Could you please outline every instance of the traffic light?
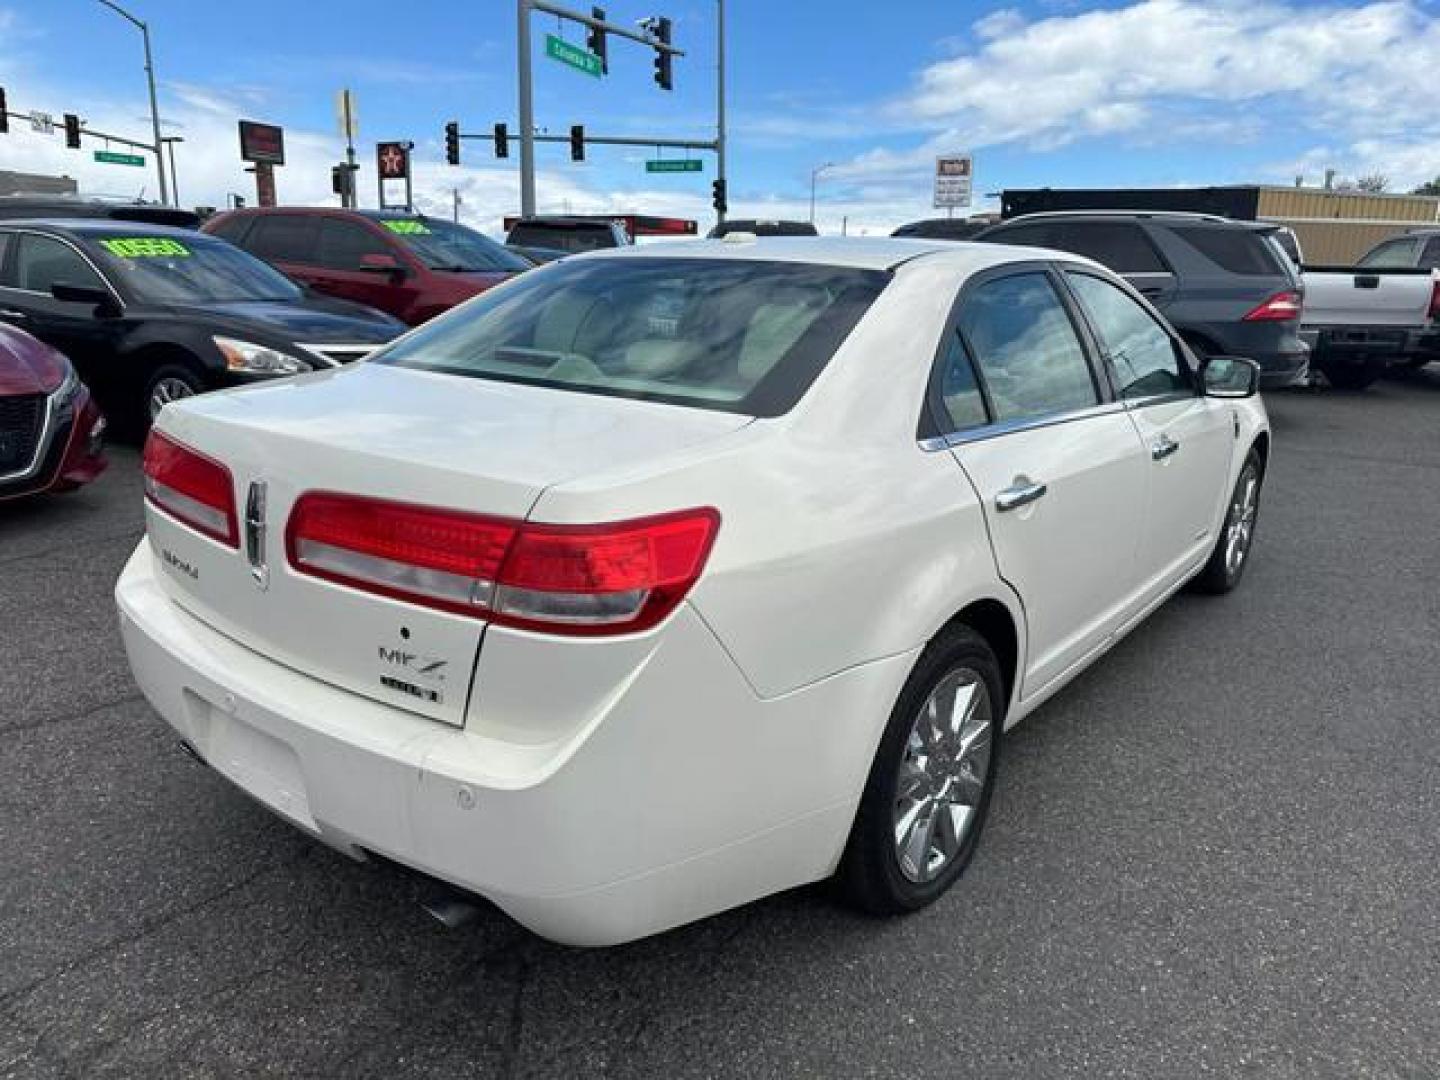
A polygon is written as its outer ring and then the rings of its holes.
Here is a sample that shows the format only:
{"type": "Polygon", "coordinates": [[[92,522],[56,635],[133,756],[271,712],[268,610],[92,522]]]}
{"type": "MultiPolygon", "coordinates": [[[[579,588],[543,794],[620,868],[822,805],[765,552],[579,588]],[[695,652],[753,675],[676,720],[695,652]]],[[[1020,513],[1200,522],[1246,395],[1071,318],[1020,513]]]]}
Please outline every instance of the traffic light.
{"type": "Polygon", "coordinates": [[[81,145],[81,120],[76,114],[66,113],[64,117],[65,138],[67,147],[73,149],[79,149],[81,145]]]}
{"type": "MultiPolygon", "coordinates": [[[[667,49],[657,49],[654,61],[654,79],[659,86],[667,91],[673,89],[672,66],[672,55],[667,49]]],[[[667,17],[658,17],[654,20],[652,34],[659,42],[667,46],[671,44],[671,20],[667,17]]]]}
{"type": "Polygon", "coordinates": [[[570,140],[571,160],[579,162],[584,161],[584,125],[572,125],[570,132],[570,140]]]}
{"type": "Polygon", "coordinates": [[[5,133],[9,131],[8,108],[4,87],[0,87],[0,133],[5,133]]]}
{"type": "Polygon", "coordinates": [[[494,135],[495,157],[503,159],[508,157],[508,132],[507,125],[503,122],[494,124],[494,135]]]}
{"type": "MultiPolygon", "coordinates": [[[[589,27],[587,35],[587,47],[589,51],[600,59],[602,73],[608,73],[607,38],[605,31],[594,27],[589,27]]],[[[606,12],[596,5],[591,12],[593,18],[602,22],[606,20],[606,12]]]]}
{"type": "Polygon", "coordinates": [[[717,213],[724,214],[728,208],[726,194],[726,181],[722,178],[716,178],[712,184],[712,204],[717,213]]]}
{"type": "Polygon", "coordinates": [[[347,205],[354,192],[354,176],[355,168],[347,164],[343,163],[332,167],[332,191],[342,197],[342,201],[347,205]]]}
{"type": "Polygon", "coordinates": [[[448,121],[445,126],[445,150],[447,163],[453,166],[460,164],[460,144],[459,125],[457,121],[448,121]]]}

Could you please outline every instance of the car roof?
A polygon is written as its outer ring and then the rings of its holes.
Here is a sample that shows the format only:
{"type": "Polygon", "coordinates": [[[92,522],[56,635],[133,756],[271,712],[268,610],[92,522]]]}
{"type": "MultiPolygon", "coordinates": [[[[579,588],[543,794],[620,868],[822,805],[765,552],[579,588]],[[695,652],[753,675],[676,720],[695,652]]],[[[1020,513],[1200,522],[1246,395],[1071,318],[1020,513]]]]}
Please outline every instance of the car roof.
{"type": "Polygon", "coordinates": [[[120,237],[130,235],[150,237],[173,237],[192,241],[198,236],[204,235],[207,240],[214,239],[193,229],[107,218],[50,218],[41,217],[0,220],[0,228],[42,228],[62,233],[86,236],[97,234],[120,237]]]}
{"type": "Polygon", "coordinates": [[[1091,260],[1069,253],[1033,247],[980,242],[882,237],[769,237],[751,238],[742,232],[723,239],[701,239],[632,246],[573,255],[566,261],[614,258],[653,258],[676,257],[788,262],[849,267],[874,270],[890,270],[916,260],[946,260],[957,269],[974,271],[1005,262],[1057,258],[1094,265],[1091,260]]]}
{"type": "Polygon", "coordinates": [[[1024,221],[1088,218],[1120,218],[1165,219],[1228,225],[1252,225],[1256,223],[1240,221],[1219,215],[1175,210],[1071,209],[1073,210],[1041,211],[1014,216],[997,223],[1002,226],[1024,221]]]}

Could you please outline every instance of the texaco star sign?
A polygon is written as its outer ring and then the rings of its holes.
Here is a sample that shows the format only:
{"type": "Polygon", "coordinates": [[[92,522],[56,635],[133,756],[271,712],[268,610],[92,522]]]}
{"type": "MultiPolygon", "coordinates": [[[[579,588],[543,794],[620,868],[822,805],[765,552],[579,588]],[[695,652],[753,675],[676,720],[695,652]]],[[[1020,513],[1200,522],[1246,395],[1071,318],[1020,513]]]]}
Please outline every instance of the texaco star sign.
{"type": "Polygon", "coordinates": [[[406,156],[402,149],[396,144],[389,144],[382,152],[380,156],[383,174],[389,178],[399,178],[405,175],[406,156]]]}

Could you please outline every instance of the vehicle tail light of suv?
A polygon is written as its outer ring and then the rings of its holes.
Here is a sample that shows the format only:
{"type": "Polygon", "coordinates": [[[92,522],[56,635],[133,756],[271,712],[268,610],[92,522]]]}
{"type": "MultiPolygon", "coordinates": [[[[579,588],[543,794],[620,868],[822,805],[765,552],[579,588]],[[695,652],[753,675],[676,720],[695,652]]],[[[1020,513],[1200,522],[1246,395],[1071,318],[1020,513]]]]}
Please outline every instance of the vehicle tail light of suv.
{"type": "Polygon", "coordinates": [[[611,524],[575,526],[535,524],[328,492],[310,492],[298,499],[287,526],[288,560],[298,572],[367,591],[512,626],[568,635],[620,634],[643,630],[658,623],[681,602],[701,573],[718,529],[719,513],[705,508],[611,524]]]}
{"type": "Polygon", "coordinates": [[[1292,290],[1287,290],[1275,294],[1243,316],[1244,321],[1286,321],[1300,318],[1302,311],[1302,294],[1292,290]]]}
{"type": "Polygon", "coordinates": [[[144,445],[143,462],[145,498],[156,507],[193,529],[219,542],[238,549],[238,525],[232,476],[225,466],[189,448],[152,428],[144,445]]]}

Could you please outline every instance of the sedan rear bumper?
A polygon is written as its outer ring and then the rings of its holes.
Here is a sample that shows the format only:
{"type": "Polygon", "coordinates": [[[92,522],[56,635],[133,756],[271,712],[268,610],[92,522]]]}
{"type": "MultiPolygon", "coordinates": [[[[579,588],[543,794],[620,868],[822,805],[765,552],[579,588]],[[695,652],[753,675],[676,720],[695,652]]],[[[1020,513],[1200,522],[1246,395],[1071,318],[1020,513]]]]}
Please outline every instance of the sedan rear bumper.
{"type": "Polygon", "coordinates": [[[854,668],[778,699],[759,699],[692,608],[680,607],[643,663],[571,738],[535,743],[486,732],[483,716],[461,731],[316,680],[243,647],[185,612],[162,588],[148,542],[143,541],[118,580],[117,598],[126,650],[138,683],[158,712],[207,763],[269,808],[314,836],[355,856],[371,851],[487,897],[535,932],[570,944],[605,945],[651,934],[832,873],[839,859],[884,719],[914,659],[910,653],[854,668]]]}

